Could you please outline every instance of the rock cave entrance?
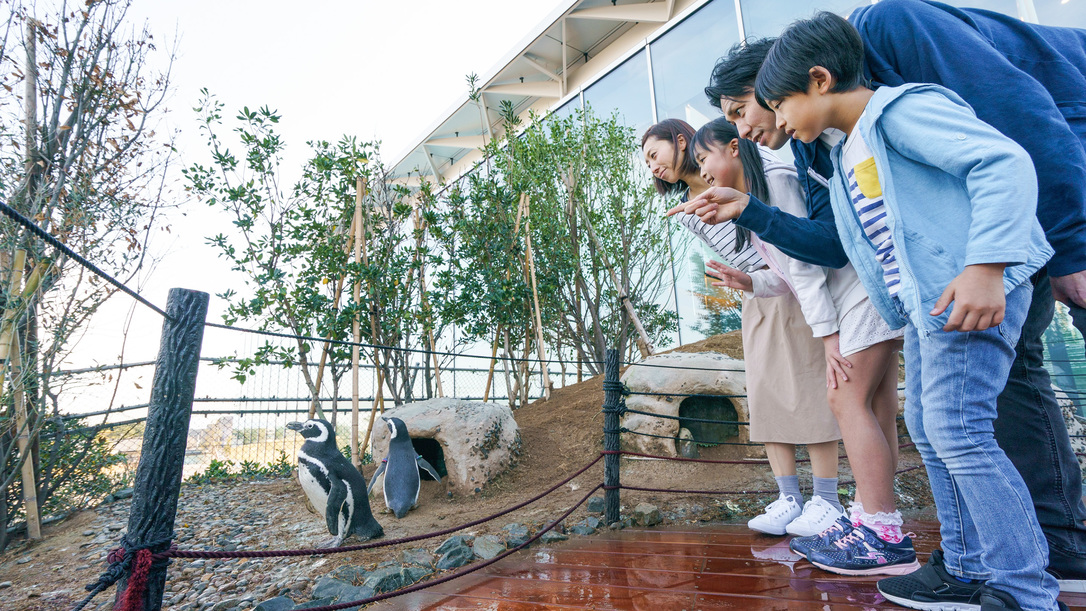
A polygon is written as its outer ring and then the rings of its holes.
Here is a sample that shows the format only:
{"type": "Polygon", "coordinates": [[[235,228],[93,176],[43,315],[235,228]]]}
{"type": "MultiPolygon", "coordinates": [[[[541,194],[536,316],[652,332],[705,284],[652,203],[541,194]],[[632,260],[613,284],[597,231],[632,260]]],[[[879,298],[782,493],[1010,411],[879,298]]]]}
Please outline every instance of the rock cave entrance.
{"type": "MultiPolygon", "coordinates": [[[[438,473],[444,479],[447,475],[447,470],[445,462],[444,453],[441,443],[435,439],[431,438],[413,438],[411,440],[416,453],[422,456],[438,473]]],[[[423,481],[433,481],[433,478],[424,470],[420,469],[420,476],[423,481]]]]}
{"type": "Polygon", "coordinates": [[[689,419],[699,419],[735,422],[739,420],[737,408],[729,398],[721,396],[702,396],[686,397],[680,404],[678,412],[680,430],[684,428],[689,430],[693,439],[699,442],[723,442],[738,436],[740,426],[736,424],[721,424],[693,421],[689,419]]]}

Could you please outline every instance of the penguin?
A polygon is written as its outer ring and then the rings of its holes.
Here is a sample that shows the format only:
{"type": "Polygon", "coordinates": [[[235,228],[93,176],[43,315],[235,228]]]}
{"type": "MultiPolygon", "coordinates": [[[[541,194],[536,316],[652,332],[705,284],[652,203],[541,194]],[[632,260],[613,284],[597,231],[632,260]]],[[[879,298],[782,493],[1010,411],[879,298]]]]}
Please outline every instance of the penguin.
{"type": "Polygon", "coordinates": [[[319,419],[311,419],[304,422],[290,422],[286,427],[299,433],[305,440],[298,453],[298,471],[300,484],[317,512],[325,514],[328,529],[333,538],[320,544],[320,547],[338,547],[346,537],[354,535],[363,541],[383,536],[383,529],[372,514],[367,495],[365,478],[343,455],[337,447],[333,427],[329,422],[319,419]]]}
{"type": "Polygon", "coordinates": [[[405,423],[399,418],[381,416],[390,430],[389,446],[387,455],[371,479],[367,493],[371,490],[378,476],[384,473],[383,490],[385,505],[399,518],[403,518],[417,503],[421,483],[420,468],[426,470],[437,482],[442,478],[428,462],[415,452],[405,423]]]}

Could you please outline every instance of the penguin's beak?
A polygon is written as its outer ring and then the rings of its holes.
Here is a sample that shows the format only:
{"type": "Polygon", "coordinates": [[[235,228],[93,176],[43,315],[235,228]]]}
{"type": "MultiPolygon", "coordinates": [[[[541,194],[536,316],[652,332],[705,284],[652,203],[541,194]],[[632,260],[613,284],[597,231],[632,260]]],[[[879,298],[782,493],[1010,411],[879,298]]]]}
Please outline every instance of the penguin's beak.
{"type": "Polygon", "coordinates": [[[303,427],[303,423],[299,422],[290,422],[285,425],[287,429],[290,429],[296,431],[300,431],[303,427]]]}

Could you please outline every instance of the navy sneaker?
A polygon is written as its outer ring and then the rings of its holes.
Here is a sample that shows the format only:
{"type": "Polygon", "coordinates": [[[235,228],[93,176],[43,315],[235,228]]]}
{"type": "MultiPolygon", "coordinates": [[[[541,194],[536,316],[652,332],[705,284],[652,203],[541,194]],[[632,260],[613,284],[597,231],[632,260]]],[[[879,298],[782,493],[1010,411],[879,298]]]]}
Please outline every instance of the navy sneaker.
{"type": "Polygon", "coordinates": [[[885,578],[878,581],[877,587],[879,591],[887,600],[906,607],[926,611],[980,611],[980,593],[984,582],[965,583],[948,573],[945,568],[942,550],[936,549],[932,553],[927,563],[920,570],[901,576],[885,578]]]}
{"type": "Polygon", "coordinates": [[[804,537],[796,537],[790,540],[789,547],[792,551],[806,558],[810,551],[830,545],[835,541],[849,534],[854,528],[847,516],[841,516],[830,527],[818,534],[804,537]]]}
{"type": "Polygon", "coordinates": [[[834,573],[846,575],[905,575],[920,569],[911,540],[907,535],[898,543],[890,543],[882,540],[867,526],[861,525],[846,536],[839,539],[828,546],[810,551],[806,559],[816,566],[834,573]]]}

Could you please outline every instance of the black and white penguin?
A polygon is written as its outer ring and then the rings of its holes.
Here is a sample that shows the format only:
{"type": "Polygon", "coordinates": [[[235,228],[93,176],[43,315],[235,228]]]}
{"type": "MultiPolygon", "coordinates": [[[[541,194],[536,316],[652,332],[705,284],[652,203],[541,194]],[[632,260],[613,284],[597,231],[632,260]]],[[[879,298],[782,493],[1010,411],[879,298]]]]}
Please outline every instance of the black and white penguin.
{"type": "Polygon", "coordinates": [[[383,488],[385,504],[399,518],[403,518],[417,503],[421,481],[420,469],[426,470],[435,480],[440,481],[440,476],[434,468],[416,452],[412,444],[406,425],[401,419],[393,417],[382,417],[390,431],[388,454],[372,477],[367,494],[373,486],[378,476],[384,473],[383,488]]]}
{"type": "Polygon", "coordinates": [[[311,419],[304,422],[290,422],[286,427],[299,433],[305,440],[298,453],[298,470],[300,483],[308,498],[317,511],[325,515],[329,531],[334,538],[323,543],[319,547],[338,547],[346,537],[354,535],[363,541],[383,536],[383,530],[372,514],[367,495],[365,478],[343,455],[337,447],[333,426],[325,420],[311,419]]]}

